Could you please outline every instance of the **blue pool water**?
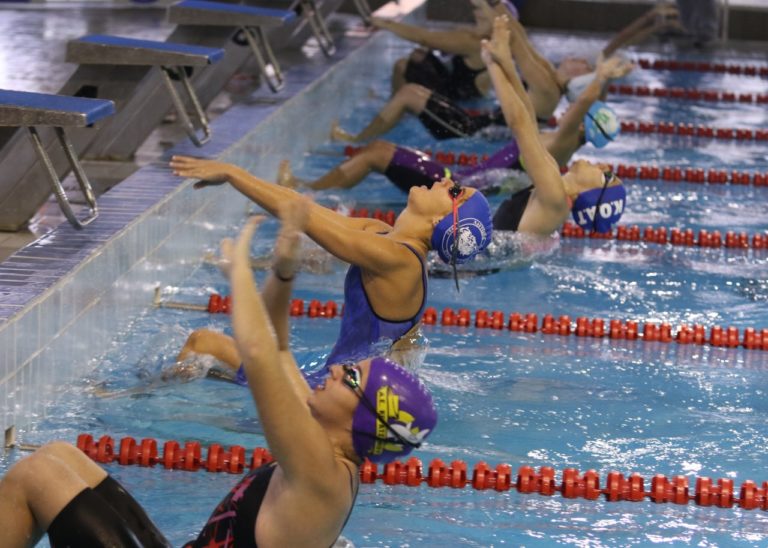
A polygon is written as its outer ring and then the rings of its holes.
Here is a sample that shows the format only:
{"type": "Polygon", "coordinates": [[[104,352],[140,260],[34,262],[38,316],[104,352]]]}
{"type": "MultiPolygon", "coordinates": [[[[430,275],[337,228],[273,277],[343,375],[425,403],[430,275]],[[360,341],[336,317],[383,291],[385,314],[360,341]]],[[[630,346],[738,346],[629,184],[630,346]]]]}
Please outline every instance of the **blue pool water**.
{"type": "MultiPolygon", "coordinates": [[[[748,478],[760,483],[766,478],[768,352],[671,344],[593,339],[426,325],[429,351],[420,372],[435,394],[440,413],[440,425],[418,456],[426,465],[434,458],[478,463],[543,466],[597,470],[603,480],[611,470],[641,473],[648,484],[654,474],[732,478],[737,487],[748,478]]],[[[428,303],[440,310],[445,307],[559,314],[644,321],[768,328],[768,252],[690,248],[611,241],[563,239],[535,262],[489,275],[462,279],[458,295],[451,279],[432,279],[428,303]]],[[[616,546],[674,543],[705,546],[766,545],[768,522],[765,512],[665,504],[593,501],[504,492],[376,486],[364,485],[345,535],[358,546],[549,545],[616,546]]],[[[152,307],[152,288],[147,288],[145,312],[131,320],[130,328],[115,335],[111,350],[99,358],[89,377],[61,387],[55,410],[25,435],[26,442],[76,438],[79,432],[127,436],[253,447],[265,445],[249,394],[238,386],[206,380],[184,383],[154,383],[194,327],[228,328],[227,316],[152,307]],[[98,398],[94,390],[133,390],[139,391],[98,398]]],[[[625,224],[759,232],[768,229],[765,188],[631,180],[625,224]]],[[[175,546],[193,537],[236,476],[112,466],[108,468],[133,491],[175,546]]],[[[673,137],[626,135],[605,150],[585,147],[579,157],[631,164],[652,163],[767,171],[764,145],[673,137]]],[[[616,96],[611,101],[621,116],[634,119],[682,121],[728,127],[765,127],[765,109],[739,104],[709,104],[616,96]]],[[[712,88],[765,93],[766,80],[735,76],[637,71],[627,80],[634,84],[712,88]]],[[[201,259],[211,248],[199,248],[200,266],[190,278],[162,280],[165,299],[205,303],[210,292],[228,293],[222,275],[201,259]]],[[[299,318],[292,325],[293,345],[301,361],[310,368],[329,350],[338,330],[338,320],[299,318]]],[[[381,177],[375,176],[352,191],[315,196],[323,203],[400,210],[405,197],[381,177]]],[[[330,261],[327,274],[302,273],[297,282],[296,298],[341,301],[344,266],[330,261]]],[[[434,149],[484,152],[500,146],[475,139],[437,144],[411,119],[387,136],[395,141],[434,149]]],[[[343,145],[324,142],[293,166],[298,177],[315,178],[343,159],[343,145]]],[[[537,33],[541,47],[556,57],[593,47],[593,39],[569,39],[537,33]]],[[[343,125],[358,128],[382,105],[379,97],[351,106],[343,125]]],[[[267,253],[277,224],[270,220],[264,224],[253,254],[267,253]]],[[[363,84],[384,95],[387,70],[367,74],[363,84]]],[[[382,67],[408,50],[395,40],[382,53],[382,67]]],[[[732,63],[749,60],[730,53],[732,63]]]]}

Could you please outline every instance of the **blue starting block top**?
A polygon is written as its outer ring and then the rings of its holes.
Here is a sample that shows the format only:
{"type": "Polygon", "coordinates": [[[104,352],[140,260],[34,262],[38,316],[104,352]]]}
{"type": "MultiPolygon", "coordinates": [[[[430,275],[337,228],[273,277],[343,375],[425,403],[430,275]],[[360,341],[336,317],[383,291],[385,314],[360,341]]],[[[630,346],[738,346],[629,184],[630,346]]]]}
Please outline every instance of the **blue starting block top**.
{"type": "Polygon", "coordinates": [[[212,64],[223,58],[224,50],[220,48],[213,48],[184,44],[136,39],[109,35],[89,35],[68,42],[67,59],[77,63],[86,64],[159,65],[186,66],[212,64]]]}
{"type": "Polygon", "coordinates": [[[62,127],[84,127],[92,124],[99,120],[115,113],[115,104],[109,100],[74,97],[40,93],[5,90],[0,90],[0,126],[9,127],[51,126],[62,127]]]}
{"type": "Polygon", "coordinates": [[[281,26],[297,17],[294,11],[209,1],[205,0],[182,0],[169,7],[169,17],[171,21],[180,24],[222,26],[281,26]],[[213,12],[216,16],[212,17],[213,12]]]}

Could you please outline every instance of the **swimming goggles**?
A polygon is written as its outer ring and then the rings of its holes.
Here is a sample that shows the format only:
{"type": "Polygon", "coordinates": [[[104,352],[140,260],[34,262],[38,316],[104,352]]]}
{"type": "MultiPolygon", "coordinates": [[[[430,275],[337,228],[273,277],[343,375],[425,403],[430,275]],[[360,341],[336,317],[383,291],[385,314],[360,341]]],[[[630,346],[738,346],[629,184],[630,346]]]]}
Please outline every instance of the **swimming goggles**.
{"type": "MultiPolygon", "coordinates": [[[[343,379],[344,384],[355,392],[360,401],[393,436],[402,444],[414,448],[420,448],[421,442],[414,442],[405,438],[391,427],[376,411],[375,407],[366,396],[361,387],[361,373],[358,368],[347,364],[342,364],[343,372],[343,379]]],[[[380,438],[367,433],[361,433],[382,442],[392,441],[388,438],[380,438]]]]}
{"type": "Polygon", "coordinates": [[[454,279],[457,291],[459,291],[458,273],[457,272],[456,264],[458,256],[459,245],[458,224],[459,220],[458,213],[458,199],[465,190],[455,181],[453,181],[453,185],[447,190],[452,199],[453,221],[453,231],[454,239],[451,252],[451,267],[452,265],[454,279]]]}
{"type": "Polygon", "coordinates": [[[593,219],[592,230],[596,232],[597,226],[597,222],[600,209],[603,199],[605,192],[610,183],[613,182],[616,177],[612,170],[607,170],[602,172],[603,184],[595,206],[595,213],[593,219]]]}

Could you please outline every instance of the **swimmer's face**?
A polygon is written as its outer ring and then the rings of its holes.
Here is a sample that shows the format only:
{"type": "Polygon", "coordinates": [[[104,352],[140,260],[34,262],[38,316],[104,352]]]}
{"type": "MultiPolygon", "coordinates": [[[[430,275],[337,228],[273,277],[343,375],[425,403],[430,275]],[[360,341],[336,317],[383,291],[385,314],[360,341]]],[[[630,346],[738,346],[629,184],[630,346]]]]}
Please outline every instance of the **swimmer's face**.
{"type": "Polygon", "coordinates": [[[365,360],[353,365],[333,365],[329,367],[329,372],[324,381],[314,389],[307,402],[313,415],[317,418],[339,424],[351,423],[352,416],[360,400],[360,395],[365,387],[370,367],[370,360],[365,360]],[[360,388],[359,390],[352,388],[353,383],[360,388]]]}
{"type": "MultiPolygon", "coordinates": [[[[427,188],[426,186],[412,187],[409,193],[408,202],[408,207],[417,213],[421,215],[427,216],[436,221],[435,224],[447,214],[452,211],[453,205],[453,198],[450,190],[454,188],[454,182],[447,178],[433,184],[431,188],[427,188]]],[[[461,193],[458,197],[458,204],[460,205],[466,201],[475,191],[475,189],[467,188],[463,188],[461,193]]]]}
{"type": "Polygon", "coordinates": [[[567,57],[561,61],[556,70],[559,76],[567,80],[571,79],[578,76],[589,73],[593,70],[589,62],[585,58],[567,57]]]}
{"type": "Polygon", "coordinates": [[[606,174],[608,174],[608,186],[614,186],[620,184],[621,180],[613,174],[612,167],[610,164],[602,163],[593,163],[586,160],[578,160],[571,165],[567,175],[570,181],[575,187],[578,193],[597,188],[601,188],[605,182],[606,174]]]}

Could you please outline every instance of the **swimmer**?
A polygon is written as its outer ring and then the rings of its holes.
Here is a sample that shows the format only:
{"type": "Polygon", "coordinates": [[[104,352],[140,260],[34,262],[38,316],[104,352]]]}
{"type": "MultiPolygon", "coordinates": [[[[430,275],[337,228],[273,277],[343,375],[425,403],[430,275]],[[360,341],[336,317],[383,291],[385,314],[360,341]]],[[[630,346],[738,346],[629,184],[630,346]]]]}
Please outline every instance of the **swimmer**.
{"type": "MultiPolygon", "coordinates": [[[[490,206],[481,193],[455,184],[447,178],[429,187],[411,188],[406,206],[392,226],[380,220],[348,217],[309,201],[306,223],[299,228],[322,247],[341,260],[350,264],[345,281],[344,294],[345,307],[339,337],[325,365],[369,357],[378,343],[386,340],[393,351],[402,352],[417,336],[427,297],[427,274],[424,262],[428,249],[435,249],[444,261],[453,265],[470,261],[489,244],[492,231],[490,206]]],[[[195,188],[227,182],[272,214],[276,214],[282,204],[305,199],[294,190],[262,180],[234,165],[215,161],[176,156],[170,164],[175,174],[184,177],[202,179],[195,188]]],[[[183,359],[190,352],[215,354],[218,359],[235,367],[241,363],[235,353],[215,353],[218,339],[209,339],[209,332],[198,332],[191,335],[179,357],[183,359]]],[[[287,282],[293,278],[294,270],[279,272],[280,279],[287,282]]]]}
{"type": "MultiPolygon", "coordinates": [[[[471,28],[461,27],[442,30],[434,30],[378,17],[371,17],[371,25],[377,28],[386,30],[405,40],[419,44],[420,48],[413,51],[408,58],[399,59],[394,65],[391,82],[393,96],[405,83],[415,83],[423,86],[453,100],[462,100],[483,97],[490,91],[491,84],[485,67],[480,56],[480,40],[490,37],[493,19],[496,13],[486,0],[470,0],[475,25],[471,28]],[[451,56],[447,64],[434,54],[434,49],[451,56]]],[[[511,13],[516,13],[514,5],[504,0],[500,3],[511,13]]]]}
{"type": "MultiPolygon", "coordinates": [[[[407,192],[414,186],[425,185],[429,187],[446,176],[446,168],[422,151],[400,146],[387,141],[377,140],[363,147],[350,158],[318,179],[310,182],[300,181],[294,177],[287,161],[281,163],[277,179],[279,183],[291,187],[304,186],[313,190],[322,190],[330,188],[352,188],[361,182],[371,171],[383,174],[402,191],[407,192]]],[[[598,64],[593,80],[569,107],[555,130],[539,132],[539,137],[547,150],[561,167],[567,166],[573,154],[588,142],[598,148],[602,148],[615,138],[621,127],[613,111],[604,103],[598,101],[602,87],[618,73],[622,72],[623,61],[615,56],[598,64]],[[602,130],[594,131],[598,125],[602,130]]],[[[450,171],[450,177],[461,184],[487,192],[495,191],[500,185],[499,179],[510,175],[510,169],[518,172],[524,168],[520,163],[520,152],[515,139],[490,155],[488,159],[475,166],[459,167],[450,171]]]]}
{"type": "MultiPolygon", "coordinates": [[[[356,134],[347,131],[334,122],[331,128],[331,137],[335,140],[354,143],[367,142],[389,131],[397,125],[406,114],[414,115],[435,139],[440,140],[471,137],[488,128],[506,125],[501,109],[475,110],[465,108],[441,94],[417,84],[404,84],[363,130],[356,134]]],[[[633,68],[632,64],[622,58],[614,56],[606,59],[601,59],[596,69],[583,79],[578,94],[572,97],[572,101],[576,101],[590,84],[599,78],[601,83],[600,96],[609,82],[625,77],[633,68]]],[[[533,105],[539,121],[539,113],[533,105]]]]}
{"type": "MultiPolygon", "coordinates": [[[[506,199],[494,213],[494,228],[543,235],[547,235],[559,229],[570,213],[578,225],[588,230],[603,232],[610,230],[623,214],[626,193],[621,181],[606,164],[595,164],[582,160],[575,161],[566,174],[561,175],[558,163],[540,139],[533,109],[517,73],[514,61],[509,53],[509,28],[503,16],[495,20],[492,40],[483,43],[483,58],[487,65],[506,120],[515,136],[526,171],[534,184],[506,199]]],[[[586,132],[596,138],[598,134],[607,142],[618,130],[618,124],[604,108],[602,102],[590,106],[586,120],[586,132]]]]}
{"type": "MultiPolygon", "coordinates": [[[[236,241],[222,241],[222,257],[227,264],[233,296],[232,324],[238,348],[244,359],[249,385],[270,452],[277,460],[253,470],[234,482],[230,491],[217,506],[195,540],[186,544],[185,548],[209,546],[331,546],[339,536],[354,506],[359,484],[359,466],[366,457],[376,462],[404,457],[423,443],[438,421],[431,395],[421,381],[398,365],[383,358],[366,359],[352,365],[332,365],[324,382],[311,391],[297,367],[289,349],[277,338],[278,326],[273,325],[253,280],[248,254],[256,223],[250,219],[236,241]],[[393,403],[382,410],[378,401],[393,403]]],[[[0,526],[3,532],[3,546],[34,546],[47,531],[51,546],[117,546],[129,548],[168,547],[169,543],[136,500],[120,484],[77,448],[64,442],[51,442],[12,466],[0,482],[0,526]]],[[[285,290],[276,303],[287,310],[290,290],[285,290]]]]}
{"type": "Polygon", "coordinates": [[[600,52],[595,61],[577,57],[566,57],[555,66],[536,50],[529,40],[523,26],[514,18],[507,18],[510,34],[509,45],[534,108],[538,120],[545,121],[550,118],[564,95],[570,100],[579,95],[584,86],[591,81],[595,64],[601,60],[612,56],[621,48],[644,40],[649,36],[673,29],[682,29],[676,8],[670,4],[659,3],[621,30],[600,52]]]}

